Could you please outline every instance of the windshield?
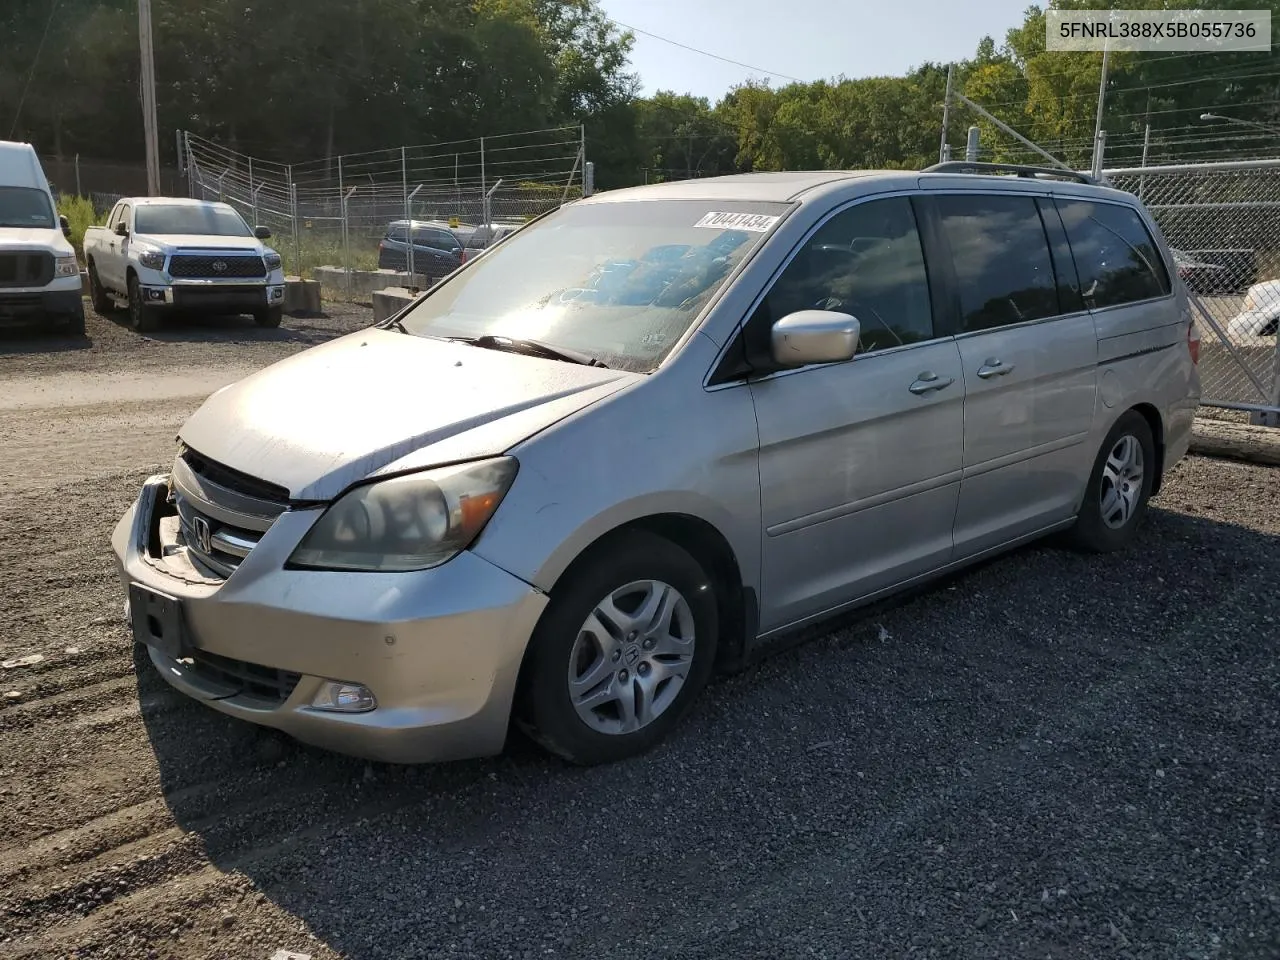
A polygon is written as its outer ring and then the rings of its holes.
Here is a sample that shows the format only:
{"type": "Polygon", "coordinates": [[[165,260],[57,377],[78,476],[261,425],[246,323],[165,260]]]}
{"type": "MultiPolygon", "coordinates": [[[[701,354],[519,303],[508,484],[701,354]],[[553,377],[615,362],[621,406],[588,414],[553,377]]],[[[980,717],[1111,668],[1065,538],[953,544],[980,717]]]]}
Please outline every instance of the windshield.
{"type": "Polygon", "coordinates": [[[496,336],[532,339],[592,356],[615,368],[647,373],[658,365],[721,286],[731,271],[756,247],[788,207],[781,203],[659,200],[572,204],[506,239],[446,283],[400,320],[411,334],[442,337],[496,336]]]}
{"type": "Polygon", "coordinates": [[[242,237],[252,237],[252,232],[237,213],[230,209],[193,205],[147,205],[138,207],[135,212],[135,232],[139,234],[162,235],[192,235],[242,237]]]}
{"type": "Polygon", "coordinates": [[[38,189],[22,187],[2,186],[0,190],[0,227],[50,229],[54,228],[54,214],[47,194],[38,189]]]}

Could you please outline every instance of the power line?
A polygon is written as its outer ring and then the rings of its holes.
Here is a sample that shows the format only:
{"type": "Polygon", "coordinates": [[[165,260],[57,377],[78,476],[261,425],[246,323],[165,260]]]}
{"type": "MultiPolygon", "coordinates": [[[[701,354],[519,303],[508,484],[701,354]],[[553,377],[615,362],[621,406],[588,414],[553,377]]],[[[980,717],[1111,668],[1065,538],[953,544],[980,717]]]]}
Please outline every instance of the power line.
{"type": "Polygon", "coordinates": [[[33,78],[40,60],[41,54],[60,0],[52,0],[49,16],[39,43],[20,98],[8,139],[13,139],[25,102],[33,78]]]}
{"type": "Polygon", "coordinates": [[[798,78],[777,72],[771,71],[715,54],[626,24],[611,18],[606,18],[619,27],[713,59],[747,69],[754,72],[776,77],[798,83],[806,82],[798,78]]]}

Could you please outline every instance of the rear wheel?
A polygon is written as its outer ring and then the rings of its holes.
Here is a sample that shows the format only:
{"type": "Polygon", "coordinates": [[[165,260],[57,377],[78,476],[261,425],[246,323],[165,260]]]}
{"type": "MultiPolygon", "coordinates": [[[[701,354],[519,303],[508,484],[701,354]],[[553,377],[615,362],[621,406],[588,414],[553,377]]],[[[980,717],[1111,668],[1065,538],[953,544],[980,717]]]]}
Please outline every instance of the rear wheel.
{"type": "Polygon", "coordinates": [[[671,542],[645,531],[630,531],[596,548],[557,586],[533,636],[521,684],[516,717],[522,728],[545,748],[577,764],[590,765],[618,760],[646,751],[666,736],[678,723],[712,673],[718,628],[716,596],[709,576],[692,556],[671,542]]]}
{"type": "Polygon", "coordinates": [[[1107,436],[1096,459],[1080,512],[1069,536],[1073,546],[1091,552],[1109,552],[1124,548],[1132,542],[1145,515],[1157,468],[1155,449],[1150,427],[1144,417],[1135,411],[1129,411],[1120,417],[1107,436]]]}
{"type": "Polygon", "coordinates": [[[106,315],[115,309],[115,302],[102,285],[94,263],[90,261],[88,265],[88,277],[90,297],[93,308],[100,315],[106,315]]]}
{"type": "Polygon", "coordinates": [[[136,276],[131,275],[128,280],[128,292],[130,321],[132,328],[140,332],[148,332],[153,331],[159,326],[159,318],[157,313],[154,309],[146,305],[143,299],[141,287],[136,276]]]}

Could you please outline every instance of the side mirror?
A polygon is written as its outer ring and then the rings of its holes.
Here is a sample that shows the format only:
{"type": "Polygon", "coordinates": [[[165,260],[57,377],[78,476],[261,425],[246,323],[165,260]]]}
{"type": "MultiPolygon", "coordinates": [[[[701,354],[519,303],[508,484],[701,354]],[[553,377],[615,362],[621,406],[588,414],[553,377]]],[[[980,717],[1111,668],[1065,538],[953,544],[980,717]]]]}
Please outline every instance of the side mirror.
{"type": "Polygon", "coordinates": [[[271,238],[272,233],[269,227],[259,225],[254,228],[254,237],[260,240],[266,240],[271,238]]]}
{"type": "Polygon", "coordinates": [[[127,223],[121,222],[115,226],[115,234],[120,237],[127,237],[129,234],[127,223]]]}
{"type": "Polygon", "coordinates": [[[858,320],[849,314],[820,310],[802,310],[790,314],[777,321],[771,329],[771,348],[774,361],[783,367],[798,367],[810,364],[821,364],[847,361],[855,355],[860,337],[860,325],[858,320]]]}
{"type": "Polygon", "coordinates": [[[71,227],[68,218],[64,215],[59,215],[59,224],[64,237],[69,239],[71,236],[71,227]]]}

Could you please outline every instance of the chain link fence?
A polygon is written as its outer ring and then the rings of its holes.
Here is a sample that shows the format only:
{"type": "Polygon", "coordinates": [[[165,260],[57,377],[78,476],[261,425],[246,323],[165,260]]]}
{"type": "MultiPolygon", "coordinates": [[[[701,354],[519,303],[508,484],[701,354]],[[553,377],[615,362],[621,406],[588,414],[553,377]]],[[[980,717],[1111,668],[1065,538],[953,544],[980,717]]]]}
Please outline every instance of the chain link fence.
{"type": "Polygon", "coordinates": [[[1108,170],[1103,173],[1109,184],[1138,196],[1146,204],[1175,252],[1179,272],[1191,295],[1202,335],[1200,370],[1204,406],[1247,413],[1254,422],[1280,427],[1280,349],[1277,345],[1277,325],[1280,320],[1280,159],[1175,165],[1108,170]]]}
{"type": "Polygon", "coordinates": [[[372,290],[394,285],[424,286],[451,271],[454,261],[476,253],[505,226],[515,227],[592,189],[583,128],[562,127],[434,145],[396,148],[289,165],[260,160],[190,134],[182,135],[190,196],[231,203],[253,224],[269,227],[288,274],[320,280],[327,298],[368,301],[372,290]]]}

